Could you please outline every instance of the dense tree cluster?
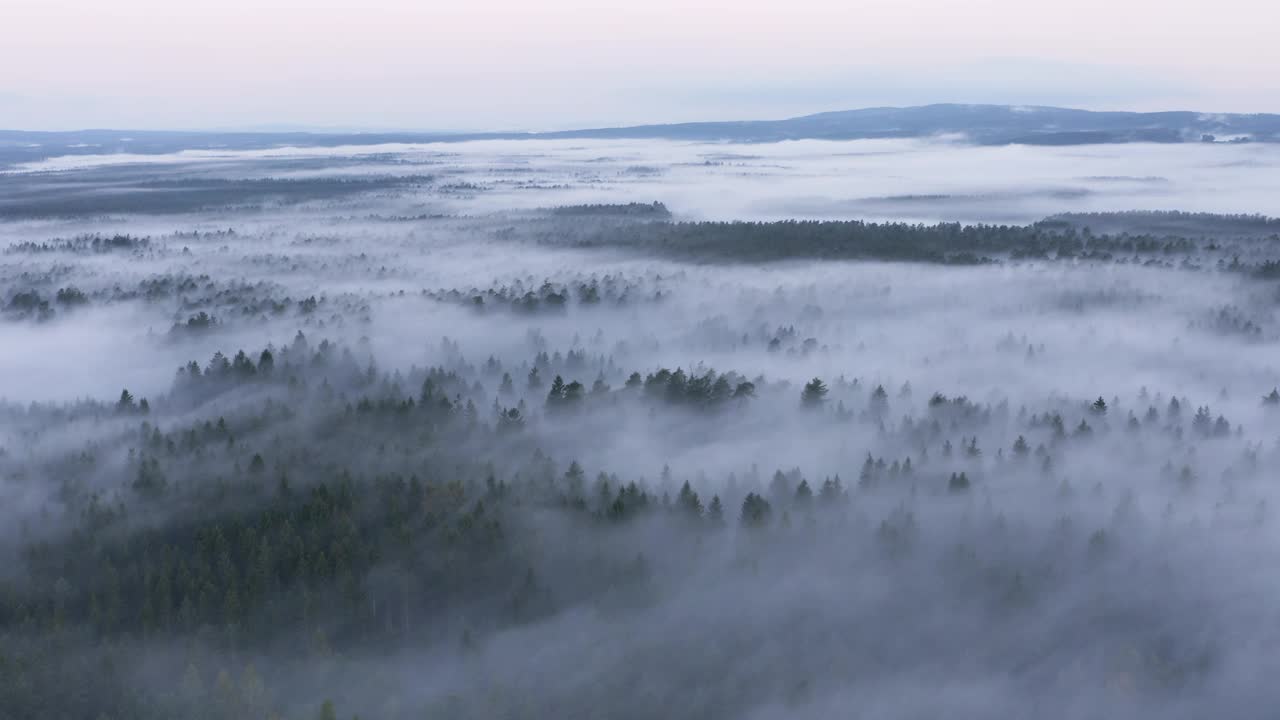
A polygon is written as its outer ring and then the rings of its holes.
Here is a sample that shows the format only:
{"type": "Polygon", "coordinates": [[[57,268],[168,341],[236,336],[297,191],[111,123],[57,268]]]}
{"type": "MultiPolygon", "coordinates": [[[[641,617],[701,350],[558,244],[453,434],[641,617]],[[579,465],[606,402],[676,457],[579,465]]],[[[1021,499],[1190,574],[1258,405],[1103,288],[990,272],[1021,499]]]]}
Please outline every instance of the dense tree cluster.
{"type": "Polygon", "coordinates": [[[563,206],[554,207],[551,211],[553,215],[561,217],[619,216],[629,216],[653,219],[667,219],[671,218],[671,213],[664,204],[656,201],[652,203],[598,204],[563,206]]]}
{"type": "MultiPolygon", "coordinates": [[[[299,335],[290,344],[183,366],[170,392],[150,403],[125,390],[114,404],[7,408],[8,419],[37,432],[53,423],[116,422],[129,456],[118,470],[103,465],[109,448],[98,443],[43,460],[63,478],[57,506],[67,531],[23,525],[19,565],[0,585],[0,629],[8,649],[0,664],[0,706],[28,715],[141,717],[198,712],[202,717],[310,717],[329,700],[366,718],[411,716],[436,699],[394,711],[357,706],[364,695],[317,683],[320,664],[340,674],[343,658],[429,649],[463,658],[503,629],[540,623],[585,606],[612,613],[648,612],[714,557],[719,546],[738,558],[717,572],[737,573],[743,557],[758,563],[816,550],[820,538],[865,532],[880,561],[894,566],[931,551],[921,535],[944,514],[1008,484],[1045,488],[1050,503],[1090,518],[1072,499],[1072,481],[1057,468],[1136,441],[1177,445],[1228,442],[1237,429],[1207,406],[1141,392],[1136,403],[1098,398],[1030,413],[934,393],[918,407],[906,386],[893,396],[881,385],[815,378],[800,388],[708,371],[603,372],[591,387],[554,374],[537,405],[531,387],[517,389],[497,362],[471,364],[462,359],[407,375],[381,373],[347,348],[299,335]],[[621,468],[592,470],[541,451],[562,425],[603,427],[635,406],[666,413],[741,405],[748,398],[799,422],[879,428],[875,446],[898,454],[866,453],[848,489],[837,472],[812,481],[798,468],[765,475],[755,466],[717,479],[698,472],[678,477],[668,466],[652,481],[621,468]],[[187,648],[146,692],[123,675],[130,647],[157,642],[187,648]],[[117,667],[88,681],[80,694],[50,691],[88,658],[117,667]],[[701,550],[689,557],[658,553],[641,539],[654,531],[701,550]],[[254,662],[266,653],[311,662],[309,690],[299,695],[291,664],[254,662]],[[536,540],[548,517],[586,543],[572,546],[536,540]],[[200,416],[250,389],[261,399],[225,417],[200,416]],[[480,382],[499,373],[505,381],[486,391],[480,382]],[[584,550],[598,543],[615,549],[604,554],[584,550]],[[104,471],[119,484],[101,484],[104,471]]],[[[1055,582],[1034,573],[993,578],[955,567],[952,592],[973,593],[1005,611],[1036,607],[1055,582]]],[[[1146,659],[1133,667],[1147,684],[1187,684],[1202,670],[1196,662],[1168,659],[1134,639],[1146,659]],[[1168,662],[1180,663],[1175,677],[1164,676],[1168,662]]],[[[1153,470],[1172,506],[1204,484],[1209,467],[1190,463],[1153,470]]],[[[1125,532],[1123,523],[1054,550],[1066,557],[1101,557],[1125,532]]],[[[1259,472],[1258,449],[1248,446],[1222,473],[1241,481],[1259,472]]],[[[452,707],[463,713],[505,712],[505,700],[485,711],[466,697],[452,707]]],[[[1125,490],[1096,485],[1090,492],[1125,506],[1125,490]]],[[[8,474],[27,472],[25,460],[9,455],[0,464],[8,474]]],[[[545,354],[531,365],[552,367],[545,354]]],[[[1280,404],[1275,390],[1262,403],[1280,404]]]]}
{"type": "Polygon", "coordinates": [[[147,237],[135,237],[124,233],[106,237],[99,235],[80,236],[68,239],[60,239],[38,243],[29,241],[12,244],[5,252],[9,253],[48,253],[57,252],[98,254],[102,253],[143,250],[150,246],[152,240],[147,237]]]}
{"type": "Polygon", "coordinates": [[[963,265],[1040,259],[1079,260],[1167,265],[1174,257],[1186,262],[1206,251],[1241,269],[1260,269],[1274,259],[1265,245],[1246,239],[1220,245],[1218,241],[1175,234],[1095,234],[1067,223],[1046,222],[1027,226],[881,223],[858,221],[781,221],[777,222],[676,222],[618,223],[601,226],[585,225],[567,230],[553,225],[533,224],[523,231],[539,243],[580,247],[615,247],[704,261],[735,262],[759,262],[792,259],[866,259],[963,265]],[[1256,264],[1241,259],[1263,254],[1256,264]]]}
{"type": "Polygon", "coordinates": [[[588,307],[603,304],[614,308],[637,302],[660,302],[664,296],[661,279],[655,278],[649,281],[612,275],[600,277],[583,278],[565,282],[557,282],[547,279],[540,283],[517,280],[509,284],[483,289],[423,290],[422,295],[433,300],[463,305],[479,311],[504,310],[527,314],[543,312],[560,312],[573,305],[588,307]]]}

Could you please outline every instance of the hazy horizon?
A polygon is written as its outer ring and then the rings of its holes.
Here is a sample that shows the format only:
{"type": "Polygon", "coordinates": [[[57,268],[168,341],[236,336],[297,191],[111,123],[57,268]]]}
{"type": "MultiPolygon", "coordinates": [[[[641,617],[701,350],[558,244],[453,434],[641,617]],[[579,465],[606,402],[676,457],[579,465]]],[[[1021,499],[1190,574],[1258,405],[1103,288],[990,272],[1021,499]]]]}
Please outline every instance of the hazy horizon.
{"type": "Polygon", "coordinates": [[[237,125],[197,125],[147,128],[132,126],[71,126],[55,129],[27,127],[0,127],[0,131],[17,132],[63,132],[126,131],[149,132],[231,133],[387,134],[393,133],[455,135],[523,133],[531,134],[655,125],[670,125],[694,123],[783,121],[817,115],[875,110],[902,110],[935,106],[1032,108],[1062,110],[1080,110],[1099,113],[1196,113],[1202,115],[1280,115],[1280,108],[1272,112],[1245,112],[1232,109],[1173,106],[1147,109],[1134,109],[1120,106],[1088,107],[1057,104],[1005,103],[993,102],[921,102],[912,104],[888,105],[865,105],[854,107],[834,107],[797,113],[733,117],[713,116],[689,120],[656,120],[645,122],[622,122],[606,125],[569,121],[559,125],[543,127],[440,127],[401,125],[319,124],[276,122],[266,122],[237,125]]]}
{"type": "Polygon", "coordinates": [[[1067,7],[1030,7],[1012,0],[986,0],[961,6],[929,0],[867,2],[852,8],[821,0],[788,3],[654,2],[641,7],[603,7],[567,0],[528,5],[492,0],[460,6],[377,0],[354,12],[337,2],[187,3],[180,10],[154,0],[125,0],[106,6],[75,0],[16,0],[9,16],[22,20],[0,27],[0,127],[34,129],[109,127],[144,129],[249,127],[263,125],[476,130],[549,129],[747,118],[779,118],[837,109],[953,102],[1145,110],[1180,108],[1219,112],[1280,112],[1280,84],[1267,69],[1280,65],[1280,51],[1267,39],[1267,29],[1280,23],[1280,10],[1248,0],[1222,0],[1209,16],[1198,3],[1090,0],[1067,7]]]}

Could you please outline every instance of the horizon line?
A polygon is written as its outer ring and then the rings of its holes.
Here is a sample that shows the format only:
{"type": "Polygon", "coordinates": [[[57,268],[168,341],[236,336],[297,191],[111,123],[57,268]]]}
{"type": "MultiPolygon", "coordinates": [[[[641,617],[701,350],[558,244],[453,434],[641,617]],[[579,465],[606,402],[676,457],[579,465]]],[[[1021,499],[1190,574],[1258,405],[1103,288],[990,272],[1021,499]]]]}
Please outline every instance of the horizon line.
{"type": "Polygon", "coordinates": [[[887,110],[901,111],[944,107],[1067,111],[1091,114],[1114,114],[1144,116],[1171,114],[1192,114],[1205,116],[1258,117],[1280,117],[1280,113],[1216,111],[1173,109],[1144,111],[1111,109],[1099,110],[1068,106],[1015,103],[981,103],[940,102],[909,105],[877,105],[828,110],[776,118],[721,119],[605,125],[576,125],[550,129],[457,129],[359,126],[355,125],[313,126],[283,122],[265,122],[239,126],[150,128],[124,127],[84,127],[60,130],[0,127],[0,133],[46,134],[50,135],[104,132],[125,132],[158,134],[291,135],[386,135],[400,134],[450,136],[492,136],[496,140],[504,136],[529,136],[637,128],[678,127],[711,124],[786,122],[829,115],[887,110]]]}

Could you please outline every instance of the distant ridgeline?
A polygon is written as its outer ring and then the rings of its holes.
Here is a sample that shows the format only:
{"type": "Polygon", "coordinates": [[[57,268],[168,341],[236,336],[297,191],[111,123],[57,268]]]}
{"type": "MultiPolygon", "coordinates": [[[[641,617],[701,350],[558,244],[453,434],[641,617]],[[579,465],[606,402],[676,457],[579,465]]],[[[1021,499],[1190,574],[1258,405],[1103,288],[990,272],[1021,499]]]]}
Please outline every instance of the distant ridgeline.
{"type": "Polygon", "coordinates": [[[59,156],[125,152],[133,154],[167,154],[189,149],[250,150],[286,146],[309,147],[362,146],[392,143],[430,143],[501,139],[642,139],[755,143],[802,139],[846,140],[960,135],[977,144],[1076,145],[1142,142],[1169,143],[1197,142],[1226,143],[1280,141],[1280,115],[1188,112],[1101,112],[1053,107],[955,104],[936,104],[916,107],[885,107],[827,112],[778,120],[700,122],[582,129],[543,133],[515,132],[445,133],[439,132],[192,132],[117,130],[86,130],[59,132],[0,130],[0,166],[59,156]]]}

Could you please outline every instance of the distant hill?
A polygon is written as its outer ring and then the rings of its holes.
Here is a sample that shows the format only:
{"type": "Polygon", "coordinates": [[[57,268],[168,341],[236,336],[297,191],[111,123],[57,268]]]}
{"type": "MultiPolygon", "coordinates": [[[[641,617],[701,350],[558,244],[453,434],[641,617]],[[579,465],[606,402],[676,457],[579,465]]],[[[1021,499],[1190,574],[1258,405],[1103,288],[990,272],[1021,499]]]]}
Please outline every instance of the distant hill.
{"type": "Polygon", "coordinates": [[[0,131],[0,166],[55,156],[109,153],[161,154],[187,149],[244,150],[288,146],[372,145],[386,143],[452,142],[481,139],[666,139],[692,141],[775,142],[784,140],[898,138],[958,135],[975,144],[1073,145],[1140,142],[1178,143],[1191,142],[1280,142],[1280,114],[1211,114],[1183,111],[1145,113],[1125,112],[1099,112],[1049,107],[941,104],[902,108],[873,108],[822,113],[781,120],[678,123],[534,133],[426,133],[404,132],[349,133],[268,132],[217,132],[94,130],[62,132],[0,131]]]}
{"type": "Polygon", "coordinates": [[[1099,112],[1049,107],[941,104],[906,108],[876,108],[822,113],[775,121],[710,122],[638,126],[549,133],[543,137],[602,138],[657,138],[767,142],[795,139],[853,139],[918,137],[945,134],[961,134],[978,144],[1014,144],[1065,145],[1134,142],[1280,141],[1280,115],[1210,114],[1183,111],[1147,113],[1121,112],[1099,112]]]}

